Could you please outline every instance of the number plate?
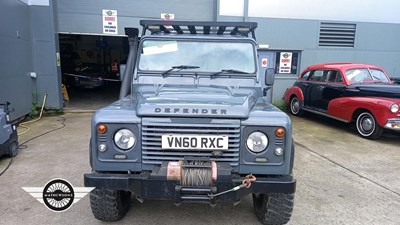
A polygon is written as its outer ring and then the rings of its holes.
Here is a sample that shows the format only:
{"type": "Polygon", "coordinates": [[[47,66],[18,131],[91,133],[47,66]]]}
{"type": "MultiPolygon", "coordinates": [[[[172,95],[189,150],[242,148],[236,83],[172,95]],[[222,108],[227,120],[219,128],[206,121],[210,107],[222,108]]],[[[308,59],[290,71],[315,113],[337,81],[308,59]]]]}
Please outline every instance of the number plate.
{"type": "Polygon", "coordinates": [[[167,134],[162,136],[162,148],[165,149],[203,149],[208,150],[206,149],[213,150],[227,150],[229,142],[228,140],[228,136],[222,136],[214,135],[210,136],[210,135],[205,136],[185,135],[167,134]]]}

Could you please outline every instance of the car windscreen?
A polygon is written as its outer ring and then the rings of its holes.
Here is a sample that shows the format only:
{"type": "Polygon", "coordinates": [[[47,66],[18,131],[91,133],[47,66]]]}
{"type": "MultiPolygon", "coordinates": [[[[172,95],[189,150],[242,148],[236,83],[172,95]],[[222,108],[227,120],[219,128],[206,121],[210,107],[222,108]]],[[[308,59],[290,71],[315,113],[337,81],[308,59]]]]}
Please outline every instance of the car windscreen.
{"type": "Polygon", "coordinates": [[[389,80],[385,73],[383,71],[376,69],[360,68],[356,68],[358,69],[350,69],[346,71],[346,76],[348,80],[352,83],[373,82],[375,81],[380,82],[389,82],[389,80]]]}
{"type": "Polygon", "coordinates": [[[236,42],[238,43],[227,42],[188,40],[162,40],[145,40],[142,45],[142,49],[139,60],[139,65],[138,67],[140,71],[165,71],[181,65],[185,65],[199,68],[193,68],[189,70],[185,70],[185,72],[210,72],[208,73],[217,72],[223,70],[238,70],[247,73],[255,73],[256,69],[255,52],[253,44],[248,42],[236,42]]]}

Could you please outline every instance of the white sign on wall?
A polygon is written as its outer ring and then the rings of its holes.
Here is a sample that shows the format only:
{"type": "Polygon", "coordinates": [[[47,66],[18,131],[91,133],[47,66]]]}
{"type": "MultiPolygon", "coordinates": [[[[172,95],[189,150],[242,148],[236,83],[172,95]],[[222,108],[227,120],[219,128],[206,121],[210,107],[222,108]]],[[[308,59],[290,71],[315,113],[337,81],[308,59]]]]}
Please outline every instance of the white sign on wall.
{"type": "Polygon", "coordinates": [[[287,74],[291,73],[292,61],[292,53],[290,52],[281,52],[280,55],[279,72],[280,73],[287,73],[287,74]]]}
{"type": "MultiPolygon", "coordinates": [[[[174,21],[175,19],[175,15],[171,13],[161,13],[161,21],[174,21]]],[[[168,25],[164,26],[169,29],[172,29],[172,26],[168,25]]]]}
{"type": "Polygon", "coordinates": [[[102,11],[103,19],[103,33],[106,34],[118,34],[117,19],[117,10],[107,10],[103,9],[102,11]]]}
{"type": "Polygon", "coordinates": [[[268,67],[268,58],[262,58],[261,62],[261,66],[264,67],[268,67]]]}

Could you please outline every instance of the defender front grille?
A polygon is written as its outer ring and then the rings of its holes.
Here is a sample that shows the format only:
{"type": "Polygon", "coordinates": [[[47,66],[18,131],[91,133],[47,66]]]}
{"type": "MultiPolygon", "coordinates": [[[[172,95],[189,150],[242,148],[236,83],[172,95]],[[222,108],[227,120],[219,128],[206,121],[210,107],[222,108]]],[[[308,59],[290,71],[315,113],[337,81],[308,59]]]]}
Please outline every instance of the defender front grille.
{"type": "Polygon", "coordinates": [[[189,118],[176,118],[172,119],[168,118],[142,118],[142,160],[143,164],[160,164],[164,161],[175,161],[182,160],[186,157],[198,157],[207,158],[219,162],[228,162],[232,166],[238,166],[239,160],[240,132],[240,120],[209,119],[189,118]],[[199,135],[224,135],[228,136],[229,143],[228,150],[222,151],[222,155],[217,157],[212,154],[214,150],[194,150],[172,149],[162,149],[161,138],[163,134],[176,134],[199,135]]]}

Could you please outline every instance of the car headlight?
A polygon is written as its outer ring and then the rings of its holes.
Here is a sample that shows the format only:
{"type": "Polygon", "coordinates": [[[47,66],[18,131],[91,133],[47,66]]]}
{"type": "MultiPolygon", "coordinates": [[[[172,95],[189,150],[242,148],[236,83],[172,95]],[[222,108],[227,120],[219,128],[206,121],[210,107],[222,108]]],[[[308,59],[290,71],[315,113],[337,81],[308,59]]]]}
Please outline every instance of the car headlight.
{"type": "Polygon", "coordinates": [[[128,129],[121,129],[115,133],[114,137],[114,141],[117,147],[123,150],[125,150],[129,149],[133,147],[136,141],[136,138],[132,131],[131,131],[128,129]]]}
{"type": "Polygon", "coordinates": [[[267,148],[268,144],[269,141],[267,136],[264,133],[257,131],[252,133],[248,136],[246,143],[248,148],[249,149],[253,152],[258,153],[263,151],[267,148]]]}
{"type": "Polygon", "coordinates": [[[399,105],[398,104],[395,104],[391,105],[390,109],[392,113],[395,113],[399,111],[399,105]]]}

